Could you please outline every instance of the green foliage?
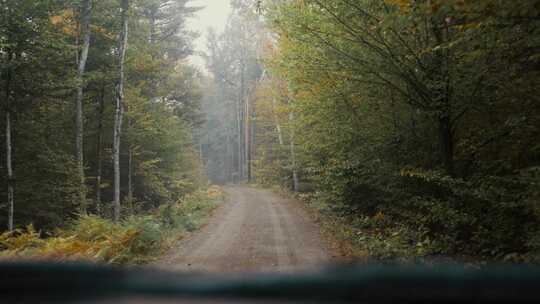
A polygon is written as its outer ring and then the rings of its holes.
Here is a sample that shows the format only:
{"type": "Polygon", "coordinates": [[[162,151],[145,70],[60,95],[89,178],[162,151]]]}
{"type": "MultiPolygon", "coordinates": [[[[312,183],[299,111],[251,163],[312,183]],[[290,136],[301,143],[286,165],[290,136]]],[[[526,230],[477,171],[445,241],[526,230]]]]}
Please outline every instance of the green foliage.
{"type": "MultiPolygon", "coordinates": [[[[538,166],[540,161],[537,140],[540,135],[540,109],[537,102],[540,75],[538,67],[539,23],[537,3],[533,1],[378,1],[306,0],[270,3],[266,12],[269,24],[280,36],[266,64],[274,78],[281,78],[286,84],[270,83],[278,104],[287,113],[294,113],[294,119],[265,114],[263,123],[278,121],[289,134],[295,134],[298,167],[302,181],[315,184],[317,203],[339,232],[356,245],[362,254],[383,258],[457,256],[471,256],[500,260],[535,260],[539,253],[540,215],[538,211],[538,166]]],[[[275,140],[258,143],[261,151],[257,175],[263,182],[290,178],[291,153],[274,154],[278,148],[275,140]]],[[[267,97],[258,107],[271,104],[267,97]]],[[[261,123],[262,132],[272,133],[261,123]]]]}
{"type": "Polygon", "coordinates": [[[222,192],[217,188],[212,188],[207,192],[199,191],[175,204],[163,206],[152,215],[130,216],[117,225],[110,220],[94,216],[84,216],[77,219],[67,228],[56,232],[53,236],[45,238],[30,225],[25,229],[18,229],[12,232],[6,232],[0,235],[0,257],[6,259],[22,258],[29,259],[40,259],[60,261],[75,260],[85,260],[116,264],[140,264],[145,263],[155,258],[184,233],[193,231],[199,228],[222,200],[222,192]]]}
{"type": "MultiPolygon", "coordinates": [[[[190,232],[198,229],[203,224],[201,221],[205,215],[215,208],[215,203],[209,200],[206,193],[197,192],[189,196],[175,204],[161,206],[159,209],[159,213],[158,217],[163,225],[172,229],[178,229],[190,232]]],[[[214,199],[218,199],[222,196],[220,195],[214,199]]]]}
{"type": "MultiPolygon", "coordinates": [[[[80,56],[80,1],[34,0],[0,2],[0,94],[2,102],[0,128],[6,130],[6,112],[11,114],[14,180],[11,181],[15,190],[15,227],[23,227],[32,223],[37,229],[50,232],[59,227],[64,227],[77,218],[80,202],[76,197],[80,190],[75,153],[75,99],[77,83],[77,60],[80,56]]],[[[140,214],[194,192],[206,183],[192,136],[194,128],[201,123],[200,106],[201,93],[199,72],[183,60],[191,54],[194,34],[185,30],[185,23],[199,8],[191,7],[188,0],[145,0],[134,3],[129,16],[130,21],[129,46],[127,53],[125,94],[126,98],[121,154],[121,196],[126,199],[132,194],[131,202],[126,202],[125,215],[129,215],[135,210],[128,206],[134,201],[138,202],[136,212],[140,214]]],[[[114,0],[93,1],[91,13],[91,42],[84,80],[84,159],[86,182],[85,189],[89,214],[108,216],[108,203],[112,197],[113,173],[111,161],[115,90],[118,74],[116,49],[118,45],[120,1],[114,0]]],[[[7,206],[1,204],[0,229],[7,228],[7,206]]],[[[6,172],[6,145],[0,151],[0,171],[6,172]]],[[[7,197],[7,187],[1,187],[0,197],[7,197]]],[[[7,184],[6,174],[1,173],[0,184],[7,184]]],[[[7,142],[4,130],[0,135],[0,142],[7,142]]]]}

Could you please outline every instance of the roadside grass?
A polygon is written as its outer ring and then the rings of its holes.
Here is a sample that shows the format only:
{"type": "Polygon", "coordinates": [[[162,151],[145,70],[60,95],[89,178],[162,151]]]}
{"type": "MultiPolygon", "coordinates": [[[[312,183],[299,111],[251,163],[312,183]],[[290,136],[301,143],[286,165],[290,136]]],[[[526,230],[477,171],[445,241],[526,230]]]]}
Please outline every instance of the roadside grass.
{"type": "Polygon", "coordinates": [[[430,238],[428,232],[420,226],[412,226],[394,218],[390,215],[380,212],[370,216],[352,212],[348,212],[329,203],[326,198],[321,198],[317,193],[297,194],[281,190],[280,193],[300,200],[320,225],[323,234],[327,239],[331,240],[346,260],[357,263],[396,264],[413,264],[433,266],[440,265],[450,265],[468,268],[481,268],[488,265],[513,262],[506,260],[488,259],[484,257],[456,253],[452,254],[445,254],[440,252],[440,240],[430,238]]]}
{"type": "Polygon", "coordinates": [[[390,225],[385,223],[385,215],[381,213],[371,217],[367,216],[354,216],[340,215],[333,210],[325,203],[320,202],[312,198],[307,199],[305,195],[300,195],[301,199],[305,202],[307,206],[316,216],[324,235],[326,235],[335,241],[343,255],[356,262],[416,262],[426,256],[422,244],[415,244],[409,236],[414,233],[398,225],[390,225]]]}
{"type": "Polygon", "coordinates": [[[371,254],[364,247],[356,242],[356,237],[359,233],[348,220],[333,213],[330,209],[328,204],[319,200],[316,200],[314,195],[302,193],[294,193],[288,190],[280,188],[277,189],[273,187],[272,190],[283,196],[291,197],[300,201],[305,208],[311,215],[319,225],[324,237],[331,242],[345,260],[363,261],[367,261],[372,258],[371,254]]]}
{"type": "Polygon", "coordinates": [[[373,263],[412,263],[429,264],[443,262],[449,262],[453,263],[461,258],[454,257],[450,258],[443,257],[436,259],[432,257],[431,245],[426,239],[421,230],[403,225],[381,212],[372,216],[362,215],[344,212],[321,197],[316,193],[294,193],[282,188],[271,187],[270,189],[282,196],[295,198],[299,200],[320,226],[324,237],[330,241],[346,261],[373,263]]]}
{"type": "Polygon", "coordinates": [[[108,219],[101,218],[97,216],[82,216],[67,228],[59,230],[46,238],[30,224],[27,228],[4,233],[0,237],[0,259],[7,260],[42,260],[63,262],[64,261],[84,261],[124,265],[144,264],[152,261],[157,258],[177,241],[187,234],[200,228],[206,221],[214,209],[224,200],[224,193],[218,186],[212,186],[206,191],[198,191],[175,203],[164,205],[150,213],[145,215],[136,215],[127,217],[117,224],[108,219]]]}

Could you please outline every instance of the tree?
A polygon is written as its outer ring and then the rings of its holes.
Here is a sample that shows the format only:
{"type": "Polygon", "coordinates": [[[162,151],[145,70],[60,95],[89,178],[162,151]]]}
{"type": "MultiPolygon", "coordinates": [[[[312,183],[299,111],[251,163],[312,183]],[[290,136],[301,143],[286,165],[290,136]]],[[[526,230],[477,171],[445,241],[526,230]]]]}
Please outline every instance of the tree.
{"type": "Polygon", "coordinates": [[[82,46],[80,52],[77,57],[78,58],[77,81],[76,116],[76,152],[78,164],[79,178],[80,184],[79,197],[80,211],[82,215],[87,213],[86,191],[84,156],[84,151],[83,147],[84,135],[83,102],[84,77],[90,44],[91,32],[90,33],[91,7],[91,0],[83,0],[81,3],[80,24],[82,40],[82,46]]]}
{"type": "Polygon", "coordinates": [[[154,1],[146,0],[130,3],[122,21],[110,12],[121,11],[125,2],[114,0],[92,1],[0,1],[0,11],[8,17],[0,19],[0,93],[2,115],[0,141],[6,143],[1,151],[0,176],[0,196],[7,198],[2,208],[7,216],[0,218],[0,225],[10,228],[17,228],[32,224],[41,231],[50,232],[71,222],[83,212],[114,218],[114,205],[103,202],[114,201],[116,189],[120,196],[132,193],[134,212],[140,213],[178,199],[196,189],[203,181],[191,136],[192,129],[201,122],[198,107],[200,94],[198,73],[182,61],[190,51],[193,35],[185,29],[184,22],[192,8],[186,5],[187,1],[176,1],[174,14],[169,14],[165,5],[157,19],[159,31],[176,29],[170,38],[149,42],[149,24],[141,9],[154,1]],[[165,17],[178,18],[174,27],[162,23],[165,17]],[[95,198],[95,204],[81,204],[81,189],[88,200],[95,198]],[[124,43],[125,24],[129,25],[129,50],[124,43]],[[116,151],[117,167],[105,160],[113,157],[116,151]],[[129,183],[113,185],[117,176],[129,183]],[[127,118],[128,124],[124,128],[118,114],[127,118]],[[176,16],[182,6],[186,9],[181,17],[176,16]],[[123,64],[123,82],[120,78],[121,60],[123,64]],[[74,154],[73,138],[79,144],[74,154]],[[91,36],[91,45],[85,42],[91,36]],[[75,58],[78,67],[73,69],[75,58]],[[121,111],[116,112],[118,103],[121,111]]]}
{"type": "MultiPolygon", "coordinates": [[[[42,191],[42,187],[50,186],[47,180],[38,185],[31,182],[28,178],[41,172],[48,172],[51,178],[55,178],[54,163],[42,161],[45,155],[62,159],[66,167],[66,175],[71,175],[69,160],[63,158],[67,155],[57,146],[44,146],[43,126],[37,126],[45,120],[41,111],[45,106],[54,107],[57,98],[73,88],[68,80],[69,72],[59,73],[59,69],[66,68],[73,63],[74,54],[70,53],[65,38],[68,34],[61,30],[54,17],[60,15],[64,8],[59,3],[49,2],[20,1],[15,4],[10,1],[0,3],[0,8],[5,16],[0,23],[0,44],[2,84],[1,89],[5,107],[6,119],[2,121],[6,145],[1,157],[5,160],[6,178],[2,177],[3,184],[7,185],[6,189],[0,191],[8,197],[6,225],[9,229],[13,229],[30,214],[34,214],[37,222],[42,222],[43,215],[59,206],[59,202],[52,202],[38,212],[35,205],[30,205],[30,201],[48,202],[53,197],[64,199],[72,194],[68,184],[58,179],[54,187],[48,187],[48,191],[42,191]],[[34,160],[34,170],[29,170],[28,160],[34,160]],[[18,208],[15,208],[15,197],[18,197],[18,208]],[[15,185],[15,176],[19,177],[15,185]]],[[[50,131],[54,132],[56,126],[50,125],[50,131]]],[[[65,143],[70,140],[64,137],[65,143]]]]}
{"type": "MultiPolygon", "coordinates": [[[[14,191],[13,186],[14,178],[12,164],[12,142],[11,138],[12,134],[12,130],[11,123],[12,125],[10,101],[11,97],[11,68],[8,66],[5,77],[5,107],[6,127],[5,131],[6,145],[6,158],[8,198],[7,197],[9,211],[8,212],[8,231],[13,231],[14,199],[14,191]]],[[[8,51],[7,58],[8,56],[7,65],[11,65],[12,54],[8,51]]]]}
{"type": "MultiPolygon", "coordinates": [[[[230,175],[228,180],[234,181],[243,180],[250,177],[251,142],[253,121],[252,117],[253,111],[252,101],[256,85],[261,76],[262,71],[258,56],[258,52],[263,35],[262,24],[259,19],[250,19],[242,14],[242,10],[234,10],[224,32],[219,34],[213,31],[208,32],[208,52],[206,58],[208,70],[212,73],[215,84],[214,88],[220,91],[222,98],[214,101],[222,103],[225,112],[221,112],[220,118],[226,125],[227,132],[217,140],[229,142],[219,144],[222,153],[229,156],[224,160],[213,159],[212,164],[222,164],[230,175]]],[[[211,171],[218,171],[212,167],[211,171]]]]}
{"type": "Polygon", "coordinates": [[[125,62],[128,39],[129,22],[128,17],[129,5],[129,0],[120,0],[121,6],[121,32],[119,36],[118,57],[118,78],[116,88],[116,97],[114,127],[113,159],[114,167],[114,219],[117,223],[120,219],[121,206],[120,187],[120,148],[124,110],[124,100],[125,62]]]}
{"type": "MultiPolygon", "coordinates": [[[[280,162],[283,176],[287,176],[285,164],[296,162],[301,182],[314,183],[319,197],[337,210],[346,210],[355,216],[370,217],[381,211],[397,227],[405,226],[419,234],[426,233],[441,246],[432,250],[446,252],[465,250],[476,254],[488,247],[497,253],[519,248],[526,252],[534,233],[527,235],[527,227],[537,227],[538,222],[531,199],[537,187],[530,172],[539,165],[524,143],[536,147],[530,140],[538,134],[538,107],[535,103],[538,89],[538,38],[538,12],[535,1],[502,2],[498,1],[327,1],[309,0],[305,1],[264,1],[265,16],[275,33],[275,52],[266,59],[268,73],[285,81],[291,102],[289,109],[295,116],[289,125],[294,136],[297,160],[293,161],[289,152],[286,162],[280,162]],[[497,215],[484,216],[487,209],[497,215]],[[527,224],[520,223],[520,219],[528,218],[527,224]]],[[[263,166],[257,166],[259,178],[273,179],[269,154],[262,154],[263,166]]],[[[275,149],[262,146],[257,149],[267,152],[275,149]]],[[[279,84],[273,84],[273,91],[280,91],[279,84]]]]}

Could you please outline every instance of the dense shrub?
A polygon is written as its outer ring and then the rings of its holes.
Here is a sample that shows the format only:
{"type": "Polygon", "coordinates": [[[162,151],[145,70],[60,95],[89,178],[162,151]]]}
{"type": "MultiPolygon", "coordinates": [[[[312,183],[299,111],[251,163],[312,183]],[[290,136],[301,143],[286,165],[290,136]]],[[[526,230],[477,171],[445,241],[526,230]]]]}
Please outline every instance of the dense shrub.
{"type": "MultiPolygon", "coordinates": [[[[538,183],[527,176],[521,179],[506,179],[499,177],[485,177],[466,180],[453,178],[436,171],[426,171],[407,169],[396,174],[385,183],[376,178],[362,179],[356,178],[357,184],[352,186],[336,187],[323,186],[333,191],[320,191],[311,195],[310,202],[332,223],[329,227],[335,235],[353,243],[360,255],[368,254],[371,258],[384,259],[428,259],[442,257],[491,260],[520,261],[538,261],[539,248],[540,222],[537,210],[537,202],[531,199],[538,187],[538,183]],[[334,230],[335,222],[340,222],[341,228],[334,230]]],[[[354,175],[350,175],[345,178],[355,179],[354,175]]],[[[328,181],[337,182],[334,177],[328,181]]]]}
{"type": "Polygon", "coordinates": [[[213,187],[206,192],[202,191],[195,192],[176,203],[162,207],[152,215],[129,216],[120,223],[116,224],[109,220],[94,216],[85,216],[76,220],[66,229],[57,231],[54,235],[48,237],[35,230],[31,225],[24,229],[20,229],[0,235],[0,257],[8,259],[18,258],[31,259],[42,259],[63,261],[70,260],[86,260],[117,264],[139,264],[144,263],[156,257],[184,232],[192,231],[200,227],[204,220],[217,205],[222,198],[222,194],[219,188],[213,187]]]}

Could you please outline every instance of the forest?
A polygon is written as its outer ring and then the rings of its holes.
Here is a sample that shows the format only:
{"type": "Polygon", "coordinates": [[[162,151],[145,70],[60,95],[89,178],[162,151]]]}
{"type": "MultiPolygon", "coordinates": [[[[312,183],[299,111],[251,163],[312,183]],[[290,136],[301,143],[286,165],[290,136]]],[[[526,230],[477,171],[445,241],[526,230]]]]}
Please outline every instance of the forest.
{"type": "Polygon", "coordinates": [[[208,113],[207,132],[201,143],[209,178],[215,182],[246,180],[265,186],[279,186],[294,192],[324,215],[330,232],[353,244],[353,254],[359,257],[415,260],[443,257],[467,260],[522,262],[537,262],[540,243],[540,170],[540,104],[538,99],[540,63],[540,1],[398,0],[373,1],[365,0],[298,0],[294,1],[241,1],[224,34],[209,34],[208,62],[213,81],[202,101],[203,109],[208,113]]]}
{"type": "MultiPolygon", "coordinates": [[[[60,244],[72,235],[85,241],[87,255],[96,255],[106,238],[114,249],[141,236],[132,231],[155,232],[180,226],[189,230],[199,225],[186,216],[185,208],[206,215],[214,208],[211,197],[222,197],[219,190],[207,186],[243,183],[286,191],[320,214],[323,229],[350,246],[349,253],[357,258],[389,260],[418,260],[445,257],[468,261],[540,262],[540,1],[524,0],[234,0],[225,30],[194,34],[185,24],[200,8],[185,0],[0,0],[0,98],[1,102],[0,225],[0,249],[16,251],[21,242],[32,248],[47,235],[55,235],[60,244]],[[194,54],[193,42],[199,34],[206,36],[205,69],[193,66],[187,58],[194,54]],[[117,243],[111,244],[105,235],[118,232],[117,243]],[[84,235],[92,227],[100,231],[100,237],[84,235]]],[[[153,236],[143,233],[133,252],[153,236]]],[[[114,262],[116,257],[110,254],[105,260],[114,262]]]]}
{"type": "MultiPolygon", "coordinates": [[[[192,130],[202,123],[199,103],[201,96],[201,83],[198,71],[184,60],[192,53],[192,43],[197,34],[186,30],[185,23],[199,8],[188,5],[188,0],[102,1],[80,0],[7,0],[0,2],[0,40],[2,119],[1,177],[2,215],[0,222],[3,231],[13,231],[2,236],[3,249],[11,249],[10,236],[22,238],[24,229],[38,238],[28,237],[28,247],[61,227],[89,234],[94,230],[98,239],[115,238],[112,243],[135,239],[133,231],[156,232],[157,223],[141,216],[159,208],[161,215],[177,208],[173,205],[189,196],[198,196],[197,191],[206,184],[192,130]],[[127,227],[116,227],[121,222],[127,227]]],[[[157,238],[157,233],[143,237],[157,238]]],[[[168,223],[169,217],[159,218],[168,223]]]]}

